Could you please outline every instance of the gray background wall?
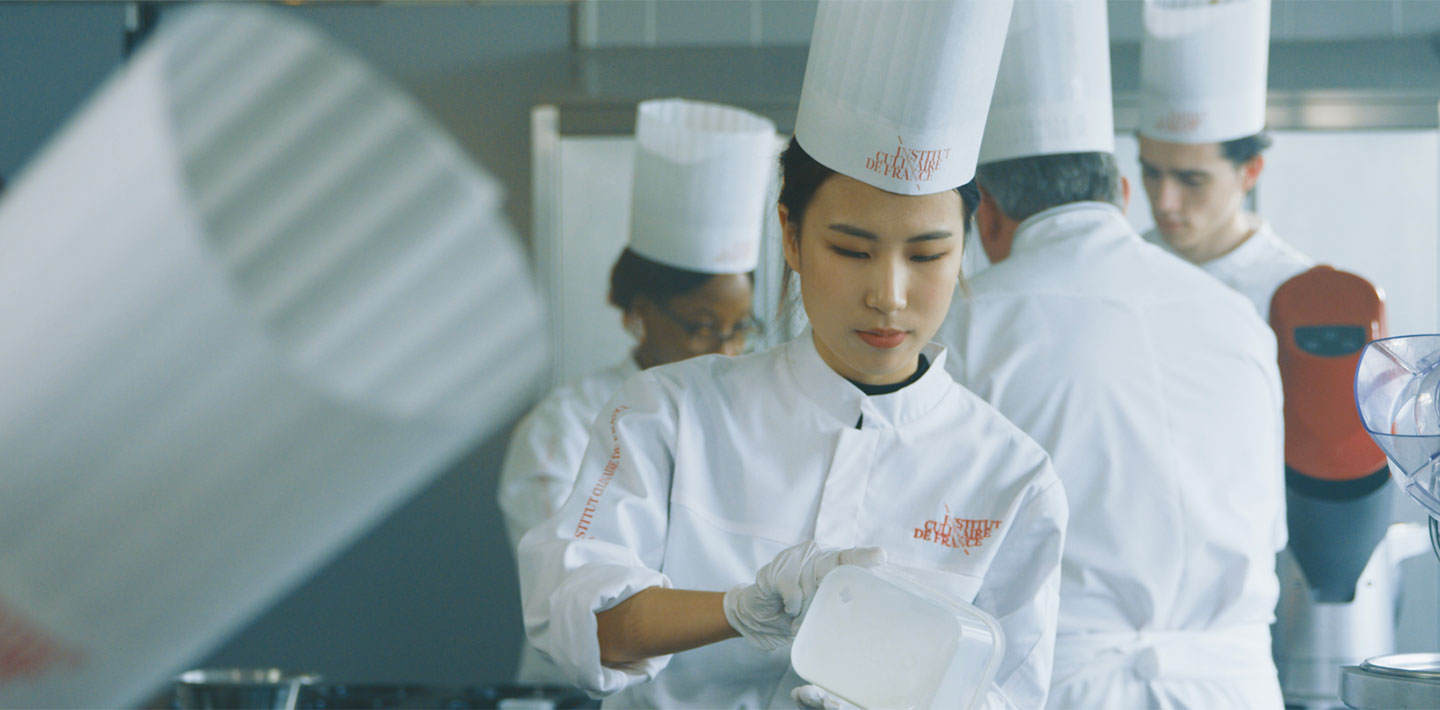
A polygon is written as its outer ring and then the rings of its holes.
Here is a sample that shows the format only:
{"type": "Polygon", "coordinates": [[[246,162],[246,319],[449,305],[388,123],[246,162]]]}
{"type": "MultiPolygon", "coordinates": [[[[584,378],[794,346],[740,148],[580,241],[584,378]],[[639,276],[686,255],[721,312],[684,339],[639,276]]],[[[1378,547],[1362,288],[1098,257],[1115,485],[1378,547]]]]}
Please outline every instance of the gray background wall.
{"type": "MultiPolygon", "coordinates": [[[[286,9],[345,42],[421,100],[509,189],[508,211],[523,236],[530,224],[529,109],[543,100],[602,94],[645,92],[647,87],[704,95],[707,87],[675,81],[675,77],[717,76],[699,48],[714,46],[792,48],[807,43],[815,0],[581,0],[541,2],[327,4],[286,9]],[[688,47],[679,53],[612,52],[596,64],[587,50],[641,50],[659,47],[688,47]],[[636,89],[636,72],[653,72],[656,79],[636,89]],[[626,82],[605,81],[618,67],[626,70],[626,82]]],[[[275,665],[321,672],[334,679],[444,683],[500,682],[511,676],[520,629],[513,568],[494,501],[495,477],[508,432],[500,432],[444,471],[432,485],[271,609],[195,665],[275,665]]],[[[0,3],[0,174],[9,179],[121,61],[125,7],[120,3],[0,3]]],[[[1416,38],[1440,29],[1440,0],[1275,0],[1272,26],[1279,40],[1371,40],[1350,46],[1360,64],[1398,37],[1416,38]]],[[[1110,0],[1113,39],[1131,56],[1139,27],[1139,0],[1110,0]]],[[[767,77],[763,86],[735,91],[797,92],[803,52],[758,53],[756,61],[784,57],[785,71],[767,77]]]]}
{"type": "MultiPolygon", "coordinates": [[[[807,45],[816,0],[580,0],[456,2],[408,1],[329,3],[285,9],[315,22],[356,49],[422,99],[512,190],[511,212],[523,226],[528,223],[528,158],[523,150],[510,150],[513,140],[529,134],[525,117],[513,111],[530,97],[561,94],[577,88],[573,49],[746,46],[781,47],[807,45]]],[[[124,2],[38,2],[11,0],[0,3],[0,175],[10,177],[121,60],[124,2]]],[[[1440,30],[1440,0],[1273,0],[1272,35],[1278,41],[1375,40],[1428,36],[1440,30]]],[[[1120,45],[1139,42],[1141,0],[1109,0],[1111,38],[1120,45]]],[[[182,3],[165,4],[170,11],[182,3]]]]}

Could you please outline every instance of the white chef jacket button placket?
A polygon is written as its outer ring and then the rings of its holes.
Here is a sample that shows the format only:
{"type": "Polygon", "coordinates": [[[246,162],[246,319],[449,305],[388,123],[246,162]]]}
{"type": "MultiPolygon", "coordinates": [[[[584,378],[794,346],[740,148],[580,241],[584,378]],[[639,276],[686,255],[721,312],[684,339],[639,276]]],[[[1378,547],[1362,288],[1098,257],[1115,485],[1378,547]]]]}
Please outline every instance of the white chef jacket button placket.
{"type": "Polygon", "coordinates": [[[1136,676],[1142,680],[1149,681],[1155,680],[1159,677],[1160,669],[1160,660],[1157,651],[1152,647],[1143,649],[1137,656],[1133,668],[1136,676]]]}

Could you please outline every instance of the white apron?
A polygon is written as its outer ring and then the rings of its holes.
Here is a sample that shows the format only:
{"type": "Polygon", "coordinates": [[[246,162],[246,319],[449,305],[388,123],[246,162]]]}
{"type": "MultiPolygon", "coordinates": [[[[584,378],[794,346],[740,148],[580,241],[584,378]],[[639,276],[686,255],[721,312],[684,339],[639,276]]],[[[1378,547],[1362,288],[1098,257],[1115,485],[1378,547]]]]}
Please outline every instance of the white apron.
{"type": "MultiPolygon", "coordinates": [[[[556,389],[521,419],[512,434],[500,475],[497,496],[512,549],[516,550],[524,533],[553,514],[568,496],[574,484],[581,457],[588,442],[590,426],[604,405],[628,378],[640,370],[631,356],[605,369],[588,374],[574,382],[556,389]]],[[[534,648],[528,641],[523,640],[516,682],[540,684],[564,684],[568,682],[553,662],[534,648]]]]}
{"type": "Polygon", "coordinates": [[[945,350],[932,344],[925,351],[933,364],[918,381],[894,393],[868,397],[822,362],[808,333],[776,349],[739,358],[706,356],[647,370],[627,382],[596,421],[574,493],[555,517],[528,533],[521,545],[520,561],[526,629],[533,642],[556,659],[572,681],[596,695],[608,695],[606,707],[793,708],[789,690],[802,683],[789,666],[787,646],[767,655],[739,638],[617,669],[600,666],[595,616],[649,586],[718,591],[753,581],[755,572],[783,549],[808,539],[834,547],[883,545],[891,562],[912,568],[999,618],[1006,635],[1006,652],[990,697],[992,704],[1031,708],[1042,706],[1049,681],[1066,503],[1059,483],[1041,449],[979,398],[954,383],[944,368],[945,350]]]}
{"type": "Polygon", "coordinates": [[[940,335],[954,350],[949,364],[958,381],[984,397],[1049,451],[1073,509],[1064,560],[1060,618],[1050,708],[1280,707],[1268,631],[1278,592],[1273,555],[1285,545],[1281,395],[1273,336],[1248,302],[1198,269],[1142,241],[1117,208],[1089,201],[1048,210],[1020,224],[1010,257],[973,277],[971,299],[957,303],[940,335]]]}

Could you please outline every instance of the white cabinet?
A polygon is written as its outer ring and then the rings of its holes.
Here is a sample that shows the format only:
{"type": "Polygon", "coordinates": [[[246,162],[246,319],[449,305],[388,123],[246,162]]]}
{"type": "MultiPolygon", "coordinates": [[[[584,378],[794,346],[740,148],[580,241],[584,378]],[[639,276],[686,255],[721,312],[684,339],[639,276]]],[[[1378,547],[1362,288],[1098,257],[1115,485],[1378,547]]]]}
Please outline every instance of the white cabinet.
{"type": "Polygon", "coordinates": [[[1439,255],[1437,251],[1437,197],[1440,193],[1440,150],[1435,130],[1390,130],[1382,131],[1277,131],[1256,196],[1257,208],[1288,241],[1320,262],[1359,274],[1382,288],[1386,296],[1389,331],[1392,335],[1434,332],[1440,327],[1439,255]]]}
{"type": "Polygon", "coordinates": [[[561,137],[555,134],[547,151],[536,153],[535,231],[534,240],[536,269],[551,312],[552,384],[567,382],[586,373],[619,361],[633,344],[623,327],[619,310],[607,304],[611,268],[626,245],[633,165],[633,136],[593,136],[561,137]]]}

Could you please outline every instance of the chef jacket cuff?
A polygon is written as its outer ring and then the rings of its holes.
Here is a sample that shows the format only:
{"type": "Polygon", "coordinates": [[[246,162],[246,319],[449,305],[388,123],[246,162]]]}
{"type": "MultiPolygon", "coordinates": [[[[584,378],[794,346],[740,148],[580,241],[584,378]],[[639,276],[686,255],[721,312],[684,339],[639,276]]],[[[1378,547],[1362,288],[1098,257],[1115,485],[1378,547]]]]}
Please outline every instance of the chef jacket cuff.
{"type": "Polygon", "coordinates": [[[550,626],[561,646],[571,653],[552,654],[566,674],[593,697],[608,696],[636,683],[650,681],[669,664],[671,655],[653,657],[612,667],[601,664],[596,614],[613,608],[640,591],[650,587],[670,588],[672,584],[666,576],[654,570],[614,565],[592,564],[573,571],[552,598],[550,626]]]}

